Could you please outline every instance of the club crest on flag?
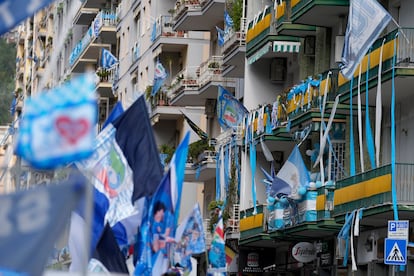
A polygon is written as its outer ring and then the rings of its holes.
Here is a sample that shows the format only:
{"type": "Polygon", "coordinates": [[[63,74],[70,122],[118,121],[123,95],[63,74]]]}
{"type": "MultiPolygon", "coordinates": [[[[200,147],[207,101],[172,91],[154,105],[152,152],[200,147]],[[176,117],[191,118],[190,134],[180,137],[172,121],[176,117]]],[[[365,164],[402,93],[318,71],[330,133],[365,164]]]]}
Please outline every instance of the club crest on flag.
{"type": "Polygon", "coordinates": [[[247,109],[229,92],[221,86],[219,86],[219,90],[217,106],[218,119],[220,124],[224,129],[233,128],[237,127],[242,121],[244,116],[248,113],[247,109]]]}

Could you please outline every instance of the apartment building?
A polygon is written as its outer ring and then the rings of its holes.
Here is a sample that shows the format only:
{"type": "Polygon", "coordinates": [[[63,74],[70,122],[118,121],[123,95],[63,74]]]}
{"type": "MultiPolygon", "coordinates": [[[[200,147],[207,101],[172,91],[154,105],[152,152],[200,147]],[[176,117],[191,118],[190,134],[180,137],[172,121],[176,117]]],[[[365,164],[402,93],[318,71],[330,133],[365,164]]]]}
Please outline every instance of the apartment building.
{"type": "MultiPolygon", "coordinates": [[[[287,0],[283,1],[231,0],[151,0],[131,1],[84,0],[80,1],[57,1],[52,7],[37,14],[19,27],[16,90],[23,98],[89,70],[97,71],[96,90],[100,97],[99,124],[103,123],[116,102],[120,100],[126,109],[138,95],[146,94],[154,133],[162,155],[177,146],[184,134],[191,129],[184,116],[188,117],[212,138],[209,145],[197,148],[187,165],[181,216],[196,203],[200,204],[207,229],[214,222],[211,210],[227,199],[226,244],[237,256],[228,267],[229,274],[254,275],[389,275],[396,267],[384,264],[389,220],[413,221],[412,166],[410,90],[413,81],[412,20],[409,12],[414,6],[409,0],[379,1],[394,19],[373,44],[351,81],[343,77],[339,69],[348,17],[350,1],[287,0]],[[279,172],[297,144],[313,183],[303,193],[301,199],[288,202],[270,201],[263,180],[266,176],[261,170],[279,172]],[[231,92],[250,111],[245,124],[236,130],[223,130],[217,120],[216,108],[219,85],[231,92]],[[359,236],[352,234],[353,250],[345,250],[344,239],[338,239],[351,215],[359,218],[359,236]],[[155,96],[151,96],[155,66],[161,62],[168,74],[164,84],[155,96]],[[324,129],[330,120],[331,128],[327,147],[322,155],[323,168],[314,165],[324,129]],[[107,70],[100,67],[100,54],[103,47],[119,58],[119,64],[107,70]],[[368,126],[379,133],[377,161],[371,161],[368,126]],[[226,29],[224,11],[229,13],[235,24],[226,30],[223,41],[219,41],[217,28],[226,29]],[[379,84],[382,97],[382,120],[375,126],[379,84]],[[251,139],[243,134],[252,129],[251,139]],[[353,258],[357,270],[352,272],[353,258]],[[266,149],[270,151],[273,168],[266,149]]],[[[409,247],[407,251],[407,264],[400,274],[411,275],[413,254],[409,247]]],[[[198,275],[205,275],[206,256],[196,256],[199,264],[197,270],[198,275]]],[[[201,139],[192,131],[191,143],[201,139]]],[[[412,237],[412,225],[408,230],[408,242],[412,237]]]]}

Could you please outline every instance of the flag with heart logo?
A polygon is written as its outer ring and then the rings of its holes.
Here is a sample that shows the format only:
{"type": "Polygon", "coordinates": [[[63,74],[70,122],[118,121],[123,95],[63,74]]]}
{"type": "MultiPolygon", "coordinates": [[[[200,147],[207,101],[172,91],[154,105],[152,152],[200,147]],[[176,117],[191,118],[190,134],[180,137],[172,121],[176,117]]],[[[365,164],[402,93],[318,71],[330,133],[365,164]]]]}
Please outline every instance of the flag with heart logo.
{"type": "Polygon", "coordinates": [[[51,90],[46,93],[42,93],[27,99],[24,104],[24,108],[19,128],[15,150],[15,153],[20,156],[32,166],[41,169],[51,169],[76,161],[89,157],[93,152],[95,141],[95,125],[97,121],[97,102],[95,92],[95,83],[93,75],[86,74],[51,90]]]}

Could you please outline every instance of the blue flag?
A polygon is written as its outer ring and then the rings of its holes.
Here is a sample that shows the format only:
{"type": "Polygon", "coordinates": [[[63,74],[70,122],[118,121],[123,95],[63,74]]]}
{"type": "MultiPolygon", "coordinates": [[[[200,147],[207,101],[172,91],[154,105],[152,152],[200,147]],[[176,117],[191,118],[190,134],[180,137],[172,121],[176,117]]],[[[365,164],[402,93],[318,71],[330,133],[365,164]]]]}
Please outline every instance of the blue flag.
{"type": "Polygon", "coordinates": [[[147,215],[141,226],[138,247],[138,258],[134,274],[137,275],[161,275],[166,272],[170,266],[169,256],[171,252],[171,246],[174,242],[175,232],[179,214],[182,187],[184,179],[185,167],[188,151],[189,137],[189,133],[187,133],[175,152],[169,165],[169,170],[164,176],[158,188],[151,201],[147,215]]]}
{"type": "Polygon", "coordinates": [[[108,50],[104,48],[102,48],[101,55],[101,61],[100,66],[103,68],[108,69],[110,68],[114,65],[118,63],[118,59],[108,50]]]}
{"type": "Polygon", "coordinates": [[[233,27],[234,24],[232,19],[228,12],[226,11],[224,11],[224,17],[225,29],[227,29],[233,27]]]}
{"type": "Polygon", "coordinates": [[[356,0],[351,0],[348,20],[342,57],[341,73],[348,79],[351,79],[358,65],[373,43],[378,37],[384,28],[387,26],[391,19],[391,15],[375,0],[366,0],[362,1],[356,0]]]}
{"type": "Polygon", "coordinates": [[[151,93],[151,96],[155,96],[158,91],[164,83],[168,76],[168,74],[162,64],[158,61],[157,60],[154,70],[154,81],[151,93]]]}
{"type": "MultiPolygon", "coordinates": [[[[106,223],[112,227],[116,240],[121,247],[125,248],[134,243],[138,227],[141,222],[146,198],[151,197],[157,188],[162,177],[163,171],[151,126],[145,101],[142,95],[122,114],[105,128],[98,136],[94,155],[90,158],[76,164],[81,171],[93,175],[94,195],[94,211],[93,224],[92,249],[96,245],[106,223]]],[[[83,223],[82,214],[76,214],[73,228],[73,242],[69,244],[72,257],[71,271],[77,271],[81,269],[83,252],[81,247],[82,241],[76,241],[76,231],[83,228],[74,226],[83,223]]]]}
{"type": "Polygon", "coordinates": [[[42,93],[31,97],[25,100],[25,108],[20,123],[15,152],[35,168],[44,169],[50,169],[89,157],[92,154],[95,143],[95,127],[97,120],[97,106],[95,90],[95,82],[93,76],[88,73],[78,78],[73,79],[69,82],[46,93],[42,93]]]}
{"type": "Polygon", "coordinates": [[[109,124],[112,122],[121,115],[124,111],[123,106],[122,108],[122,104],[119,100],[113,108],[111,112],[105,122],[103,123],[102,128],[103,129],[109,124]]]}
{"type": "Polygon", "coordinates": [[[10,30],[19,23],[26,18],[36,13],[36,12],[52,2],[52,0],[2,0],[0,3],[0,14],[1,12],[0,21],[0,35],[4,34],[10,30]]]}
{"type": "Polygon", "coordinates": [[[192,254],[199,254],[205,252],[206,248],[205,240],[205,236],[200,208],[197,202],[191,211],[179,226],[176,231],[175,240],[176,241],[174,251],[174,261],[173,265],[183,267],[187,271],[192,271],[191,258],[192,254]]]}
{"type": "Polygon", "coordinates": [[[219,84],[219,89],[217,105],[217,116],[220,124],[222,128],[227,129],[231,128],[235,128],[242,122],[243,118],[248,112],[246,108],[228,91],[219,84]]]}
{"type": "Polygon", "coordinates": [[[0,219],[0,275],[5,270],[9,270],[30,275],[42,275],[49,256],[53,250],[56,240],[60,237],[66,226],[71,212],[76,206],[79,200],[84,195],[86,179],[80,175],[72,175],[69,179],[57,185],[40,186],[13,194],[3,195],[0,196],[0,203],[2,215],[0,219]]]}
{"type": "Polygon", "coordinates": [[[309,173],[305,165],[297,145],[295,145],[294,149],[276,176],[273,180],[271,188],[271,196],[276,196],[285,195],[291,198],[296,199],[300,199],[301,195],[301,187],[306,187],[309,185],[310,179],[309,173]]]}
{"type": "Polygon", "coordinates": [[[223,30],[216,26],[216,28],[218,39],[218,44],[221,48],[223,46],[225,41],[224,42],[224,38],[225,32],[223,30]]]}

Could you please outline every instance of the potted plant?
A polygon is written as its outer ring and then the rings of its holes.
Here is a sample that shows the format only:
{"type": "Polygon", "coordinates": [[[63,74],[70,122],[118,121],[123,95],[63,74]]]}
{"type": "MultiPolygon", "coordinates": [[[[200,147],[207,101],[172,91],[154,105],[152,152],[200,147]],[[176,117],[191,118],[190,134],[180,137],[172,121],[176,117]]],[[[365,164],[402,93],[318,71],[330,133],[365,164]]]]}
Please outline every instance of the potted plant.
{"type": "Polygon", "coordinates": [[[164,154],[165,156],[164,160],[164,164],[168,164],[170,162],[173,155],[175,151],[175,147],[171,146],[167,144],[162,144],[159,149],[160,154],[164,154]]]}
{"type": "Polygon", "coordinates": [[[209,145],[207,140],[201,140],[194,142],[189,145],[189,149],[188,154],[191,159],[193,162],[197,162],[200,155],[201,154],[205,151],[208,150],[214,150],[214,147],[209,145]]]}

